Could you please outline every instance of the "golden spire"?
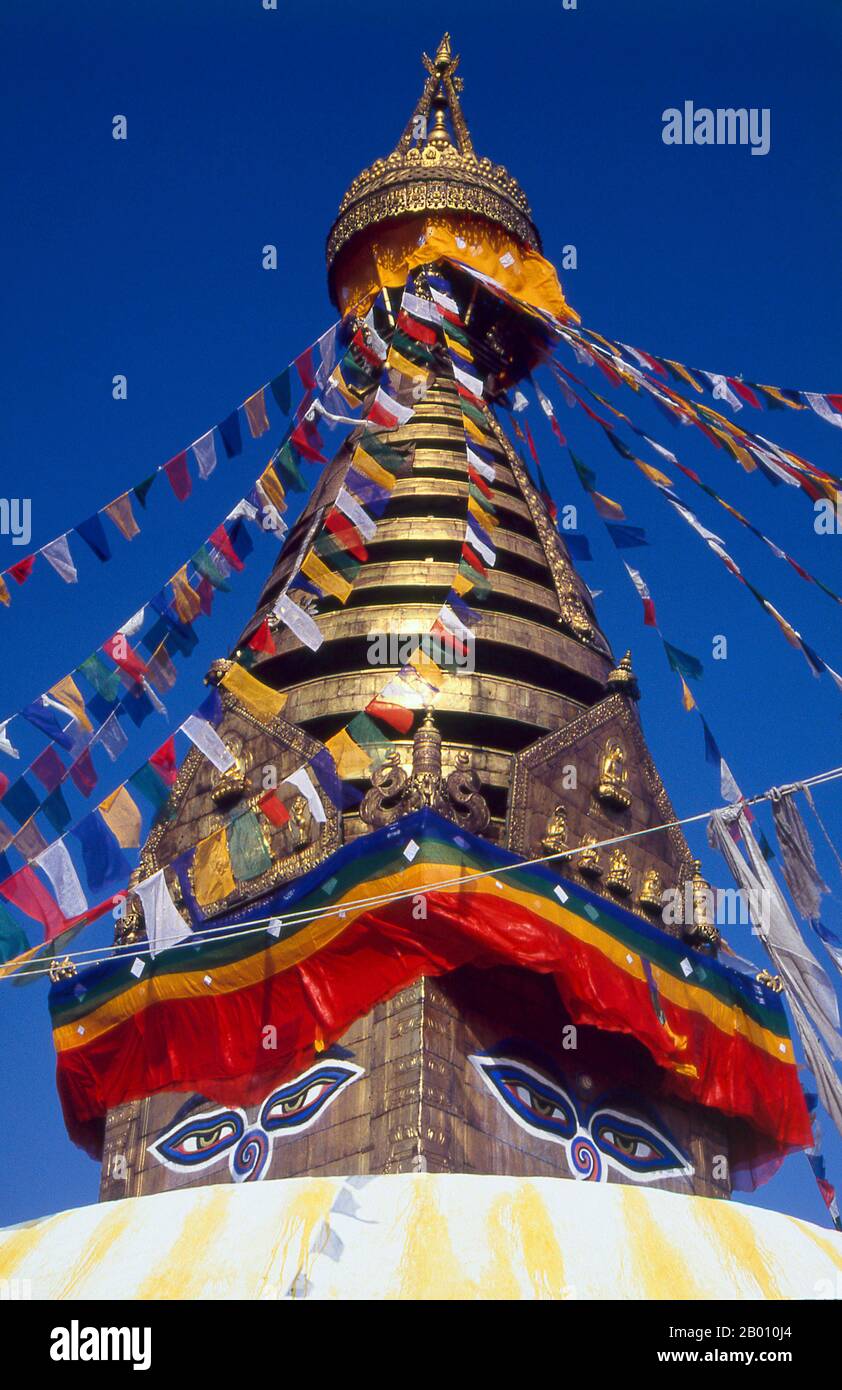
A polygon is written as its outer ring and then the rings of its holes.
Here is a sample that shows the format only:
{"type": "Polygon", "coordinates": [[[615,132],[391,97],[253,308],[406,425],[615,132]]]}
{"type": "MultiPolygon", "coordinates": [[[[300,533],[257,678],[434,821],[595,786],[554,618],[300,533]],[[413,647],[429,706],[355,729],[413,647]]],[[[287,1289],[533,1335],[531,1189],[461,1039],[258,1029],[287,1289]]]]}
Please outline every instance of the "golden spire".
{"type": "Polygon", "coordinates": [[[632,699],[639,699],[640,693],[636,676],[633,669],[630,648],[622,658],[618,664],[608,675],[606,685],[608,691],[621,693],[632,699]]]}
{"type": "Polygon", "coordinates": [[[380,224],[408,216],[430,213],[481,217],[500,226],[523,243],[540,250],[540,239],[524,192],[504,168],[476,155],[461,107],[462,78],[455,76],[461,58],[452,52],[450,35],[445,33],[432,60],[425,52],[421,57],[427,74],[424,87],[395,150],[385,158],[380,158],[356,177],[347,191],[328,239],[327,258],[330,278],[333,284],[337,257],[348,242],[380,224]]]}

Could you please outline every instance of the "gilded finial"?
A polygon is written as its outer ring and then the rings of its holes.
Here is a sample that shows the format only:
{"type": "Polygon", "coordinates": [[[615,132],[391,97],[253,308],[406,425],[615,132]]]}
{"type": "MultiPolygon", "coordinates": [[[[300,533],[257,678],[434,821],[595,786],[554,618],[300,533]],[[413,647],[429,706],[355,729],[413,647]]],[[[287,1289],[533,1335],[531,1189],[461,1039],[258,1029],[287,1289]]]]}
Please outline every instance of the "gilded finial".
{"type": "Polygon", "coordinates": [[[606,689],[611,692],[615,691],[635,700],[640,699],[640,692],[638,682],[632,666],[631,652],[630,648],[621,659],[617,666],[609,673],[606,683],[606,689]]]}
{"type": "Polygon", "coordinates": [[[446,32],[441,40],[437,50],[434,62],[436,69],[440,72],[444,72],[450,65],[452,61],[451,40],[449,32],[446,32]]]}

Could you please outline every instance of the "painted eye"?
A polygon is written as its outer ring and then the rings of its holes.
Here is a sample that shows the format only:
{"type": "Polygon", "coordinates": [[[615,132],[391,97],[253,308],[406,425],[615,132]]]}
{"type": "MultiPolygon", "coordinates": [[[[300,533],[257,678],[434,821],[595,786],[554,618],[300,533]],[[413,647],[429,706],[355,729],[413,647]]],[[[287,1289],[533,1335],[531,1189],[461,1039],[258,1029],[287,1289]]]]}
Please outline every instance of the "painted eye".
{"type": "Polygon", "coordinates": [[[565,1092],[553,1082],[523,1064],[505,1059],[477,1056],[472,1056],[470,1060],[490,1090],[521,1126],[542,1137],[559,1143],[568,1140],[576,1133],[577,1124],[574,1106],[565,1092]]]}
{"type": "Polygon", "coordinates": [[[186,1167],[199,1167],[208,1164],[229,1150],[242,1136],[245,1126],[243,1116],[237,1111],[217,1111],[210,1114],[200,1115],[178,1126],[170,1132],[163,1135],[149,1146],[154,1155],[169,1166],[186,1167]]]}
{"type": "Polygon", "coordinates": [[[594,1142],[616,1168],[640,1179],[659,1178],[669,1175],[689,1175],[694,1169],[666,1136],[656,1131],[639,1118],[617,1112],[603,1111],[592,1116],[590,1128],[594,1142]]]}
{"type": "Polygon", "coordinates": [[[300,1130],[312,1124],[325,1108],[333,1102],[344,1089],[362,1075],[362,1069],[348,1062],[318,1064],[291,1082],[275,1091],[264,1101],[259,1122],[267,1132],[282,1130],[300,1130]]]}

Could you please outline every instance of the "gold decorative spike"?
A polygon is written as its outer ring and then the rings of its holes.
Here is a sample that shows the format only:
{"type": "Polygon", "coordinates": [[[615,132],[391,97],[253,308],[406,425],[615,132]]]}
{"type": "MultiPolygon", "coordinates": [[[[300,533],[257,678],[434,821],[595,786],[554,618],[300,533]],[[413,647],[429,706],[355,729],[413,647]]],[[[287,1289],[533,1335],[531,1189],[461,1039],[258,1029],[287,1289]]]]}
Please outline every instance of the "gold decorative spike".
{"type": "Polygon", "coordinates": [[[605,883],[607,887],[617,894],[625,896],[631,892],[631,876],[628,855],[621,848],[617,847],[611,851],[608,874],[606,876],[605,883]]]}
{"type": "Polygon", "coordinates": [[[586,877],[596,879],[602,876],[603,870],[600,851],[596,847],[598,838],[594,835],[588,835],[581,840],[580,852],[573,857],[573,863],[580,873],[586,877]]]}
{"type": "Polygon", "coordinates": [[[649,868],[645,872],[640,892],[637,900],[639,905],[649,912],[657,912],[661,909],[663,892],[661,874],[653,868],[649,868]]]}
{"type": "Polygon", "coordinates": [[[527,245],[540,250],[540,240],[525,193],[504,168],[476,155],[459,100],[463,82],[455,76],[460,59],[452,54],[450,36],[445,34],[433,60],[425,53],[422,58],[427,75],[422,94],[394,151],[386,158],[379,158],[353,180],[343,199],[327,245],[328,268],[331,273],[338,253],[351,237],[384,221],[424,212],[474,214],[496,223],[527,245]]]}
{"type": "Polygon", "coordinates": [[[596,793],[600,800],[616,807],[625,809],[631,805],[631,796],[627,788],[628,776],[626,765],[626,755],[623,746],[616,737],[610,736],[606,742],[601,763],[599,780],[597,784],[596,793]]]}
{"type": "Polygon", "coordinates": [[[445,780],[442,775],[442,740],[433,718],[432,708],[428,708],[424,718],[413,738],[411,775],[402,768],[398,751],[391,750],[384,764],[372,774],[371,785],[360,805],[360,818],[367,824],[377,827],[388,825],[406,813],[428,807],[476,834],[484,831],[490,822],[490,811],[480,791],[479,780],[471,769],[469,755],[463,749],[457,756],[457,767],[445,780]]]}
{"type": "Polygon", "coordinates": [[[557,805],[548,820],[544,837],[541,842],[542,847],[551,853],[557,853],[566,849],[568,845],[568,836],[567,817],[565,809],[562,805],[557,805]]]}
{"type": "Polygon", "coordinates": [[[635,700],[640,698],[639,686],[632,666],[631,651],[628,650],[617,665],[609,674],[606,681],[606,691],[611,692],[617,692],[635,700]]]}

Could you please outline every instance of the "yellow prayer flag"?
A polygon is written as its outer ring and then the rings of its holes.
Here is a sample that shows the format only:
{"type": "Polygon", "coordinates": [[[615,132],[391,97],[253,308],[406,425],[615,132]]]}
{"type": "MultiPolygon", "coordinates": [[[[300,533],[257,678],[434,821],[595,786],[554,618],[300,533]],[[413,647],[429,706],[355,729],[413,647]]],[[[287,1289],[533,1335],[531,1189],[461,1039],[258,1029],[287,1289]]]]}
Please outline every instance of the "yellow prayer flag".
{"type": "Polygon", "coordinates": [[[49,693],[80,725],[84,729],[89,732],[93,730],[93,726],[87,713],[82,695],[72,677],[68,675],[50,689],[49,693]]]}
{"type": "Polygon", "coordinates": [[[333,757],[338,775],[344,780],[369,776],[372,766],[369,754],[353,740],[346,730],[342,729],[326,742],[326,747],[333,757]]]}
{"type": "Polygon", "coordinates": [[[672,486],[672,480],[656,467],[639,459],[635,458],[634,462],[638,467],[651,481],[664,486],[672,486]]]}
{"type": "Polygon", "coordinates": [[[383,488],[390,491],[395,487],[396,481],[395,477],[385,469],[359,445],[353,455],[352,466],[383,488]]]}
{"type": "Polygon", "coordinates": [[[342,603],[346,601],[352,590],[352,585],[334,571],[329,569],[311,549],[300,566],[301,571],[325,592],[334,596],[342,603]]]}
{"type": "Polygon", "coordinates": [[[488,435],[480,429],[472,419],[468,415],[463,415],[463,421],[466,434],[475,441],[487,447],[489,442],[488,435]]]}
{"type": "Polygon", "coordinates": [[[140,529],[134,516],[132,508],[130,494],[126,493],[109,504],[103,509],[126,540],[130,540],[139,533],[140,529]]]}
{"type": "Polygon", "coordinates": [[[188,624],[195,620],[201,610],[201,602],[197,593],[191,586],[187,577],[187,569],[186,564],[171,580],[176,614],[181,621],[188,624]]]}
{"type": "Polygon", "coordinates": [[[330,379],[331,384],[335,386],[347,403],[353,407],[359,405],[361,397],[352,391],[345,381],[339,367],[337,366],[331,376],[330,379]]]}
{"type": "Polygon", "coordinates": [[[266,411],[264,387],[259,390],[244,402],[244,408],[252,437],[257,438],[269,430],[269,423],[266,411]]]}
{"type": "Polygon", "coordinates": [[[682,676],[680,677],[682,688],[682,701],[684,709],[689,712],[693,710],[697,705],[690,689],[682,676]]]}
{"type": "Polygon", "coordinates": [[[491,534],[499,525],[499,521],[484,510],[477,501],[473,497],[469,497],[468,502],[468,511],[472,514],[487,533],[491,534]]]}
{"type": "Polygon", "coordinates": [[[764,600],[764,605],[766,609],[778,624],[783,632],[788,642],[793,646],[799,649],[801,648],[801,642],[799,636],[789,623],[768,600],[764,600]]]}
{"type": "Polygon", "coordinates": [[[10,606],[10,596],[8,588],[2,576],[0,576],[0,601],[6,607],[10,606]]]}
{"type": "Polygon", "coordinates": [[[781,403],[791,409],[800,410],[807,408],[801,403],[793,401],[785,396],[775,387],[760,384],[760,389],[773,397],[781,403]]]}
{"type": "Polygon", "coordinates": [[[447,330],[447,323],[445,320],[444,329],[448,348],[455,354],[459,356],[463,361],[473,364],[474,358],[469,348],[458,339],[450,336],[447,330]]]}
{"type": "Polygon", "coordinates": [[[261,475],[258,481],[265,495],[278,512],[283,512],[287,506],[284,487],[270,463],[261,475]]]}
{"type": "Polygon", "coordinates": [[[457,572],[453,582],[453,588],[457,594],[461,597],[468,593],[475,587],[474,583],[464,574],[457,572]]]}
{"type": "Polygon", "coordinates": [[[394,370],[414,381],[427,379],[427,370],[404,356],[398,349],[392,347],[387,361],[388,370],[394,370]]]}
{"type": "Polygon", "coordinates": [[[253,714],[267,724],[282,711],[286,702],[286,694],[274,690],[254,676],[242,666],[234,663],[219,682],[253,714]]]}
{"type": "Polygon", "coordinates": [[[687,369],[681,363],[667,359],[663,359],[669,367],[673,368],[682,378],[690,384],[697,393],[703,394],[703,388],[695,379],[687,369]]]}
{"type": "Polygon", "coordinates": [[[139,848],[141,841],[141,813],[124,784],[103,801],[98,808],[102,817],[122,848],[139,848]]]}
{"type": "Polygon", "coordinates": [[[192,873],[193,892],[200,907],[210,906],[222,900],[235,890],[236,883],[232,873],[227,841],[227,827],[223,826],[198,844],[195,851],[192,873]]]}
{"type": "Polygon", "coordinates": [[[415,651],[407,664],[413,668],[419,676],[436,690],[440,690],[443,679],[443,673],[440,667],[419,647],[415,651]]]}

